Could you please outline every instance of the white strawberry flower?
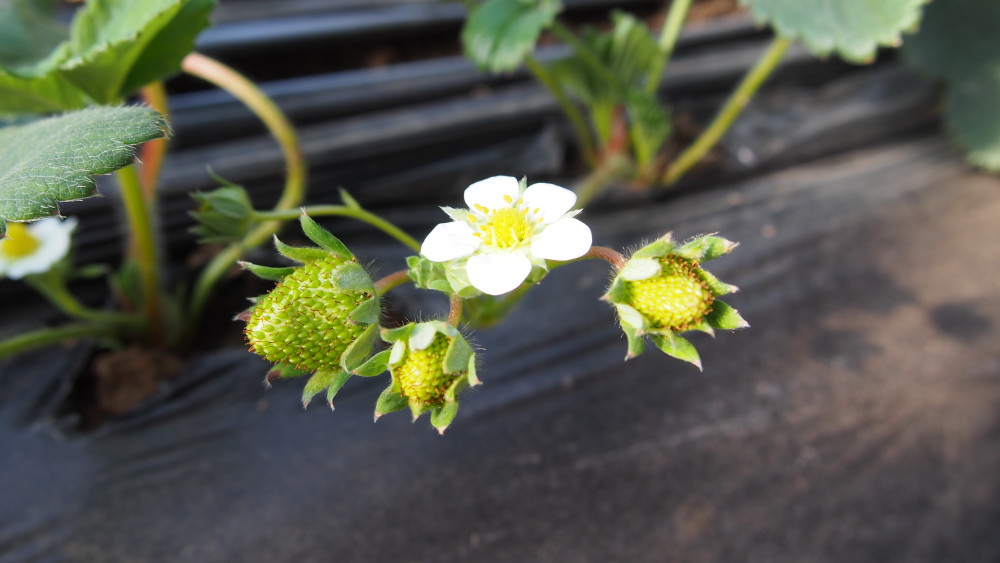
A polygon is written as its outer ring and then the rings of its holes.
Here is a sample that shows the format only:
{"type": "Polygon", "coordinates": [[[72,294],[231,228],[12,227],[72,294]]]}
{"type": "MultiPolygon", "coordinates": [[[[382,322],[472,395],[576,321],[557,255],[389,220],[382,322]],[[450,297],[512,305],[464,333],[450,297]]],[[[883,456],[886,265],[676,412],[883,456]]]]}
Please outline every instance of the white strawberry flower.
{"type": "Polygon", "coordinates": [[[56,218],[47,218],[28,224],[12,222],[7,223],[6,237],[0,240],[0,277],[19,279],[27,275],[45,273],[69,253],[71,233],[78,222],[73,217],[64,221],[56,218]]]}
{"type": "Polygon", "coordinates": [[[516,289],[529,275],[533,267],[546,268],[545,260],[571,260],[584,255],[591,247],[592,235],[589,227],[574,217],[579,211],[571,211],[576,202],[576,195],[570,190],[548,183],[538,183],[528,186],[511,176],[496,176],[474,183],[465,190],[464,197],[469,209],[442,208],[454,221],[436,226],[422,243],[421,254],[433,262],[461,261],[472,286],[486,294],[500,295],[516,289]]]}

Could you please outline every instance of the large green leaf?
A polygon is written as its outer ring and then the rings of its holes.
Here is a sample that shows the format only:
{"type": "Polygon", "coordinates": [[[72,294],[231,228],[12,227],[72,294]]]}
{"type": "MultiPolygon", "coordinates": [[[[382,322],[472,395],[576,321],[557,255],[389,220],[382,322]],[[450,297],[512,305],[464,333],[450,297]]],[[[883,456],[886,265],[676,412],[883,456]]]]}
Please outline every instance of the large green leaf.
{"type": "Polygon", "coordinates": [[[919,34],[907,38],[903,52],[907,60],[922,69],[945,80],[944,117],[950,130],[965,149],[972,162],[989,170],[1000,171],[1000,3],[996,0],[938,0],[927,6],[919,34]]]}
{"type": "Polygon", "coordinates": [[[488,0],[471,11],[462,32],[462,38],[465,54],[479,66],[493,72],[509,71],[518,67],[527,55],[531,53],[542,31],[550,26],[562,8],[560,0],[488,0]]]}
{"type": "Polygon", "coordinates": [[[920,19],[921,7],[927,0],[739,0],[749,8],[755,20],[772,25],[780,36],[791,38],[799,38],[817,54],[824,55],[834,52],[848,61],[863,63],[872,62],[878,46],[895,46],[900,44],[902,32],[915,28],[920,19]]]}
{"type": "Polygon", "coordinates": [[[31,73],[34,66],[49,56],[68,36],[67,29],[54,17],[54,0],[0,0],[0,65],[14,73],[31,73]]]}
{"type": "Polygon", "coordinates": [[[58,202],[85,198],[97,194],[92,175],[109,173],[133,162],[135,147],[146,141],[163,136],[166,129],[165,119],[153,110],[141,107],[94,107],[22,125],[0,129],[0,220],[26,221],[56,214],[58,202]]]}

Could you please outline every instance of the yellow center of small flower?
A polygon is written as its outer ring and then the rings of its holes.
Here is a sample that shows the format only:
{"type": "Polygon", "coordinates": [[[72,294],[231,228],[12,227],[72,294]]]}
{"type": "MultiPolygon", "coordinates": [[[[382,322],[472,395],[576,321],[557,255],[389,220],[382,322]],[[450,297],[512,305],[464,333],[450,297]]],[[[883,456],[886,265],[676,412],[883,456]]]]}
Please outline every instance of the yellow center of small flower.
{"type": "Polygon", "coordinates": [[[479,225],[480,231],[476,234],[482,238],[485,244],[499,248],[514,248],[530,238],[534,230],[535,224],[527,215],[527,210],[523,210],[516,207],[505,207],[491,212],[487,217],[485,225],[479,225]]]}
{"type": "Polygon", "coordinates": [[[30,231],[24,224],[11,222],[7,224],[7,229],[6,238],[0,241],[0,254],[6,258],[11,259],[20,259],[32,254],[41,246],[41,242],[30,233],[30,231]]]}

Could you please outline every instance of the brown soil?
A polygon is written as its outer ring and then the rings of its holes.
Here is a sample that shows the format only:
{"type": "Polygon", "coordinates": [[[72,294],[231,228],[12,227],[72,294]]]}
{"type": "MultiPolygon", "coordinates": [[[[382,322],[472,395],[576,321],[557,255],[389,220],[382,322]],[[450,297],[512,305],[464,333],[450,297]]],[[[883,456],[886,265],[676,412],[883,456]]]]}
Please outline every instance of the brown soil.
{"type": "Polygon", "coordinates": [[[160,381],[174,377],[180,368],[181,362],[176,356],[162,351],[135,347],[130,347],[123,350],[100,355],[93,361],[94,387],[96,407],[101,412],[113,416],[122,414],[130,410],[148,398],[155,392],[160,381]]]}

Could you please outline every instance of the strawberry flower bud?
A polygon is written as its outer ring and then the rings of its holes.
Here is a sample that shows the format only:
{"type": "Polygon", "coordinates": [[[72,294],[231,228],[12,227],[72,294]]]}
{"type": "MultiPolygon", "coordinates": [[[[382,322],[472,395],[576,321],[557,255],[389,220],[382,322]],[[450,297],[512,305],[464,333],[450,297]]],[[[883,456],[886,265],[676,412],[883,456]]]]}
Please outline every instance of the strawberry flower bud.
{"type": "Polygon", "coordinates": [[[260,277],[280,282],[269,293],[257,299],[255,306],[239,317],[247,322],[245,333],[250,350],[276,364],[267,380],[313,374],[305,386],[303,402],[306,406],[313,396],[324,390],[331,405],[333,397],[355,370],[367,360],[378,335],[379,303],[372,280],[343,243],[304,214],[300,221],[305,234],[321,248],[301,248],[288,246],[275,238],[278,253],[303,264],[299,267],[273,268],[244,263],[244,267],[260,277]]]}
{"type": "Polygon", "coordinates": [[[208,192],[197,192],[191,195],[199,205],[191,214],[197,224],[191,229],[201,242],[210,243],[227,243],[241,240],[254,224],[254,209],[247,193],[242,187],[227,182],[221,178],[217,178],[224,186],[208,192]]]}
{"type": "Polygon", "coordinates": [[[738,291],[736,287],[722,282],[700,267],[701,263],[729,253],[737,244],[715,235],[702,235],[678,247],[668,234],[635,252],[617,274],[603,299],[613,304],[618,312],[620,324],[628,340],[627,360],[640,354],[646,349],[643,336],[648,335],[664,353],[691,363],[701,369],[701,362],[696,349],[681,333],[694,330],[714,334],[714,329],[737,329],[749,326],[737,311],[720,300],[720,296],[738,291]]]}
{"type": "Polygon", "coordinates": [[[480,384],[476,375],[475,355],[470,345],[454,326],[441,321],[431,321],[419,323],[410,323],[398,329],[382,329],[382,339],[392,344],[391,348],[374,357],[370,363],[381,361],[388,367],[392,377],[391,384],[381,395],[376,406],[376,419],[384,414],[403,409],[409,405],[414,421],[425,412],[430,411],[432,425],[443,434],[458,412],[457,394],[467,387],[480,384]]]}

